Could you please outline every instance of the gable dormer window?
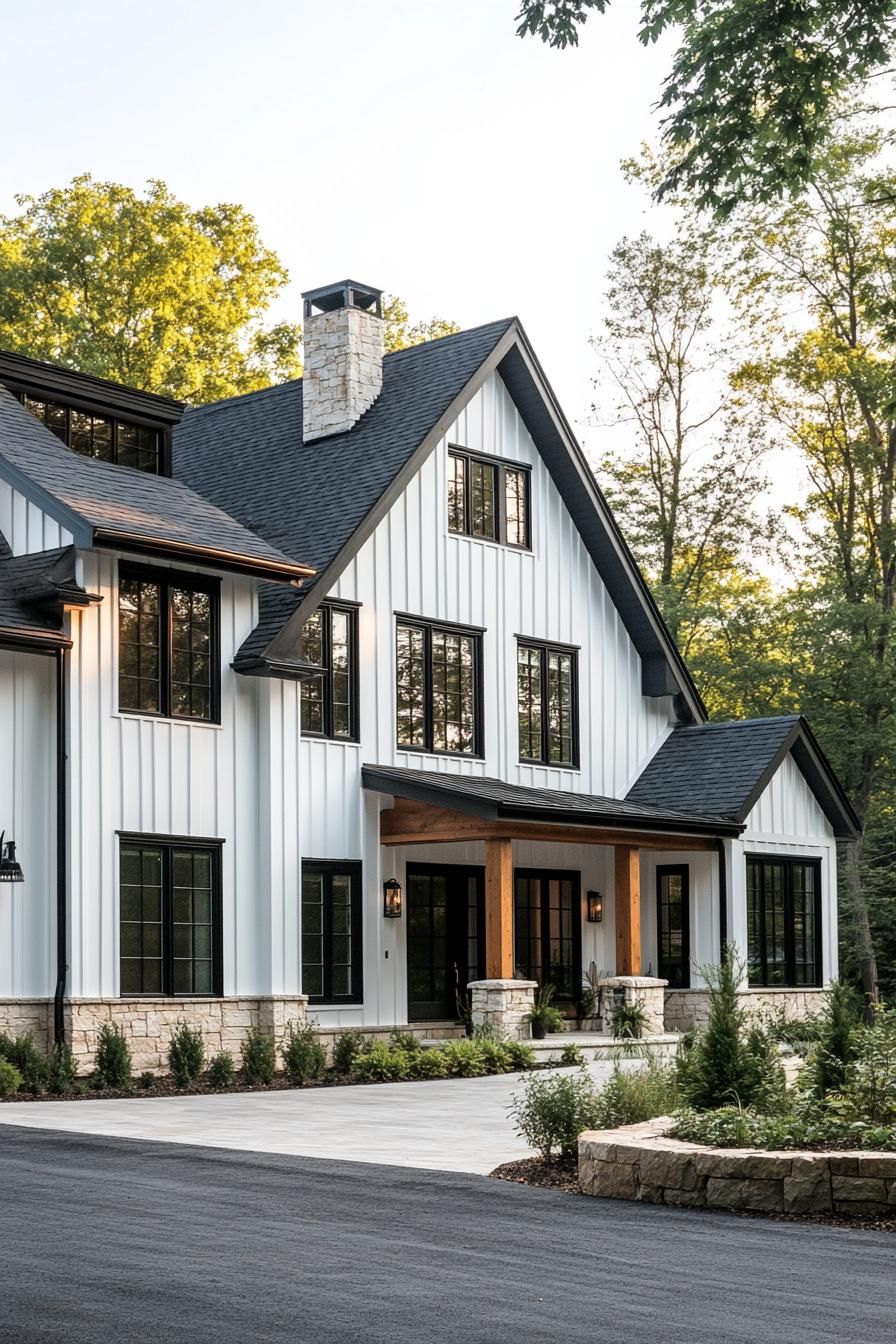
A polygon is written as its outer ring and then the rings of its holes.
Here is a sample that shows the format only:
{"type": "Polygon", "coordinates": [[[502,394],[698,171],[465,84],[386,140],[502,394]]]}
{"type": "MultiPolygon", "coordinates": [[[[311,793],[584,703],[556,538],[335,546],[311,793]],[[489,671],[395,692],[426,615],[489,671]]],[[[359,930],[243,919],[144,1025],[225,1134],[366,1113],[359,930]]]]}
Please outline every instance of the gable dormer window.
{"type": "Polygon", "coordinates": [[[448,526],[451,533],[502,543],[515,548],[526,549],[530,548],[530,472],[528,468],[473,454],[458,448],[450,448],[448,456],[448,526]]]}
{"type": "Polygon", "coordinates": [[[68,405],[22,393],[21,399],[24,406],[71,449],[81,455],[158,474],[161,462],[161,432],[156,429],[81,410],[68,405]]]}
{"type": "Polygon", "coordinates": [[[321,669],[320,675],[301,681],[301,729],[303,735],[347,741],[357,740],[357,612],[353,608],[323,604],[307,618],[302,633],[303,656],[306,661],[321,669]]]}

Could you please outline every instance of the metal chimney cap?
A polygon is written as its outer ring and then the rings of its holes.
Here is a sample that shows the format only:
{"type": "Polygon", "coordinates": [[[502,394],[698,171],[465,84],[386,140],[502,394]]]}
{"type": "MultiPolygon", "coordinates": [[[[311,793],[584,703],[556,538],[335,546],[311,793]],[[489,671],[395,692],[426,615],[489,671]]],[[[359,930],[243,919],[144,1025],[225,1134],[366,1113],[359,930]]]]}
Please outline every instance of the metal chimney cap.
{"type": "Polygon", "coordinates": [[[329,312],[344,308],[354,308],[373,313],[377,317],[382,317],[382,290],[350,280],[345,280],[306,291],[302,294],[305,320],[314,315],[314,309],[318,312],[329,312]]]}

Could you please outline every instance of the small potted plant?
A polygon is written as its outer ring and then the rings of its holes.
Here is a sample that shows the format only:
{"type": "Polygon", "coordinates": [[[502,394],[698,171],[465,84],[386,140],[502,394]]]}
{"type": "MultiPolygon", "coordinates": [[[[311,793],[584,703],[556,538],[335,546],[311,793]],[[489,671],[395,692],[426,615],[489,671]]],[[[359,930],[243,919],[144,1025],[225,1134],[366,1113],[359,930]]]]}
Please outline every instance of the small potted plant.
{"type": "Polygon", "coordinates": [[[558,1032],[564,1030],[565,1020],[562,1014],[553,1004],[554,986],[548,982],[541,986],[536,995],[534,1006],[526,1015],[524,1020],[530,1024],[533,1038],[539,1040],[544,1039],[547,1032],[558,1032]]]}
{"type": "Polygon", "coordinates": [[[636,1001],[627,1003],[623,1001],[614,1006],[612,1013],[612,1030],[614,1038],[618,1040],[639,1040],[650,1023],[650,1019],[642,1004],[636,1001]]]}

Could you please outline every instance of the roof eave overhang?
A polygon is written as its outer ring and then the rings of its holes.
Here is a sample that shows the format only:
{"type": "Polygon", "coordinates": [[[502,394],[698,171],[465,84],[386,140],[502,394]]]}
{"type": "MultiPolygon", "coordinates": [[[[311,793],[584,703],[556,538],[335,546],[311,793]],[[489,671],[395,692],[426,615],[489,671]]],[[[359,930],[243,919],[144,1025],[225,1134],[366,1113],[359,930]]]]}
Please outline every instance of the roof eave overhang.
{"type": "Polygon", "coordinates": [[[244,574],[264,581],[299,586],[314,574],[314,569],[288,561],[269,560],[187,542],[147,537],[140,534],[117,529],[95,528],[91,539],[94,547],[130,552],[165,560],[189,560],[220,571],[244,574]]]}
{"type": "Polygon", "coordinates": [[[70,649],[73,641],[62,632],[44,631],[0,626],[0,649],[8,651],[47,655],[70,649]]]}
{"type": "Polygon", "coordinates": [[[321,671],[319,667],[296,660],[269,658],[265,656],[243,658],[235,658],[231,664],[232,669],[240,675],[300,682],[320,676],[321,671]]]}

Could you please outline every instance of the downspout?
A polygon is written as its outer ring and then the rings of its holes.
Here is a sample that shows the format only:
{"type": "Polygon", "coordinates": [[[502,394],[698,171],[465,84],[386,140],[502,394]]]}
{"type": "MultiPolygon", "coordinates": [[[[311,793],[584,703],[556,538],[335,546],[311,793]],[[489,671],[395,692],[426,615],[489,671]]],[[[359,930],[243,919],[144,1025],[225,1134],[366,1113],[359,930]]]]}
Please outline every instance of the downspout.
{"type": "Polygon", "coordinates": [[[724,840],[719,837],[716,841],[716,848],[718,856],[719,914],[720,946],[720,961],[724,961],[728,939],[727,896],[727,866],[724,840]]]}
{"type": "Polygon", "coordinates": [[[67,652],[60,649],[56,655],[56,931],[57,975],[54,999],[54,1037],[57,1042],[65,1042],[64,1002],[68,965],[66,960],[67,944],[68,794],[66,773],[67,763],[66,743],[67,731],[67,652]]]}

